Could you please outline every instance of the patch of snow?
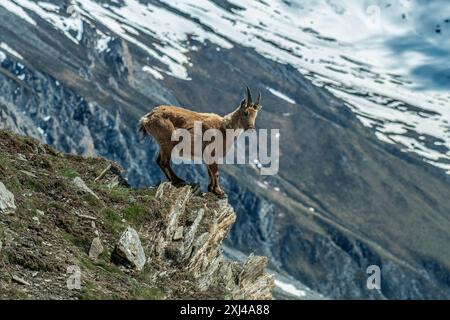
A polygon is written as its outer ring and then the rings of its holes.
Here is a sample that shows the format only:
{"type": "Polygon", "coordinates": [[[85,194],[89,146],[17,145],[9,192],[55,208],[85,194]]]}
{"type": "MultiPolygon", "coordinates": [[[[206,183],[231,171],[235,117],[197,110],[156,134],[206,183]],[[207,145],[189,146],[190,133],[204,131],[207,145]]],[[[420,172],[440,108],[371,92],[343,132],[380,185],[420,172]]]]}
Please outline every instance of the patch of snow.
{"type": "Polygon", "coordinates": [[[142,69],[142,70],[151,74],[155,79],[162,80],[164,79],[163,75],[158,71],[148,66],[144,66],[142,69]]]}
{"type": "Polygon", "coordinates": [[[7,10],[14,14],[23,19],[27,22],[33,25],[36,25],[36,23],[25,11],[22,7],[11,1],[0,1],[0,6],[2,6],[7,10]]]}
{"type": "MultiPolygon", "coordinates": [[[[62,31],[69,39],[78,44],[82,37],[83,31],[83,21],[81,18],[77,5],[71,5],[68,9],[69,16],[64,16],[60,15],[52,10],[49,11],[48,3],[44,2],[40,2],[36,3],[29,0],[15,0],[15,3],[24,9],[32,11],[51,24],[57,29],[62,31]],[[70,31],[76,34],[75,38],[70,31]]],[[[36,24],[33,20],[34,24],[36,24]]]]}
{"type": "Polygon", "coordinates": [[[23,58],[20,54],[5,43],[3,42],[1,42],[0,45],[0,49],[2,49],[9,53],[18,58],[23,59],[23,58]]]}
{"type": "Polygon", "coordinates": [[[7,57],[1,50],[0,53],[0,63],[4,61],[7,57]]]}
{"type": "Polygon", "coordinates": [[[257,185],[262,188],[265,189],[269,188],[263,183],[259,181],[257,181],[257,185]]]}
{"type": "Polygon", "coordinates": [[[109,7],[102,6],[90,0],[78,0],[82,15],[96,20],[126,40],[134,44],[151,56],[167,66],[168,70],[163,72],[178,78],[188,80],[190,79],[186,68],[190,63],[187,55],[190,50],[187,41],[190,36],[197,41],[202,42],[208,41],[225,48],[229,48],[233,46],[227,41],[213,33],[204,30],[204,28],[191,20],[159,6],[148,4],[143,4],[136,0],[124,0],[124,5],[117,7],[113,6],[109,7]],[[150,46],[141,42],[140,38],[143,34],[160,40],[160,44],[155,42],[150,46]]]}
{"type": "Polygon", "coordinates": [[[104,34],[98,31],[99,37],[97,40],[96,49],[100,52],[101,52],[105,51],[108,47],[109,42],[111,41],[112,37],[104,34]]]}
{"type": "Polygon", "coordinates": [[[277,279],[275,279],[275,286],[279,288],[283,291],[292,295],[299,298],[304,297],[306,296],[306,292],[303,290],[301,290],[296,287],[292,284],[283,282],[277,279]]]}
{"type": "Polygon", "coordinates": [[[284,94],[279,91],[269,87],[266,87],[270,93],[271,93],[275,96],[281,99],[286,101],[291,104],[296,104],[295,100],[291,99],[291,98],[284,94]]]}
{"type": "Polygon", "coordinates": [[[59,6],[56,5],[48,2],[39,1],[38,4],[39,6],[48,11],[59,12],[59,6]]]}

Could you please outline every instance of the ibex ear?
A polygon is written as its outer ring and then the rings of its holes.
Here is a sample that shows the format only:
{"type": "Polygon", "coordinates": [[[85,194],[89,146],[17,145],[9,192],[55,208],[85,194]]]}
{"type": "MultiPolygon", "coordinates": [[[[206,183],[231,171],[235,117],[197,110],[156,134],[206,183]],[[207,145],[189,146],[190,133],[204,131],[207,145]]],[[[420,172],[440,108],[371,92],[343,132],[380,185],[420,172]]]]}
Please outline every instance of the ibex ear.
{"type": "Polygon", "coordinates": [[[247,107],[247,104],[246,99],[243,99],[240,103],[240,108],[242,108],[243,109],[247,107]]]}

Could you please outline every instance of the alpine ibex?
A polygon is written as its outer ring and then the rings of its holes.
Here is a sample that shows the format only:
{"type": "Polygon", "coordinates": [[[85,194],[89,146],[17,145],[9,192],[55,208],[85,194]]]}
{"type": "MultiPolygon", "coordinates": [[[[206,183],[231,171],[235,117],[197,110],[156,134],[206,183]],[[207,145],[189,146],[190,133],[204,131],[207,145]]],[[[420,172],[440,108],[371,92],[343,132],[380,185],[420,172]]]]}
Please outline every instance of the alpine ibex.
{"type": "MultiPolygon", "coordinates": [[[[239,130],[243,131],[255,128],[255,122],[258,112],[261,108],[261,93],[259,93],[255,103],[253,103],[250,90],[247,86],[246,91],[246,98],[243,99],[237,109],[227,115],[222,116],[212,113],[201,113],[178,107],[173,106],[163,105],[156,107],[149,113],[140,119],[139,130],[143,135],[149,134],[158,142],[160,149],[156,161],[159,166],[169,181],[176,185],[183,185],[186,183],[175,174],[170,165],[172,150],[177,145],[178,141],[172,141],[172,135],[176,129],[187,129],[192,136],[195,122],[201,122],[203,131],[210,129],[215,129],[220,131],[225,138],[227,129],[239,130]]],[[[226,194],[219,186],[219,171],[218,164],[215,162],[207,165],[209,178],[208,191],[222,197],[226,194]]],[[[237,136],[233,136],[233,141],[227,141],[224,138],[224,151],[223,156],[226,154],[237,136]]],[[[202,141],[202,151],[212,142],[202,141]]]]}

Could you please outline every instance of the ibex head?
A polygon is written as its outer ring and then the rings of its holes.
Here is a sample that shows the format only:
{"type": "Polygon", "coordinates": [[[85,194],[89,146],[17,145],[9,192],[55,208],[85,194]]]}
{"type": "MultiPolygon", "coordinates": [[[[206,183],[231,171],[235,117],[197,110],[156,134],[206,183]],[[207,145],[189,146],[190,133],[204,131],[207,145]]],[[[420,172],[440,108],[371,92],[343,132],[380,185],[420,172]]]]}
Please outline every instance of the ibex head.
{"type": "Polygon", "coordinates": [[[250,130],[255,128],[255,123],[258,112],[262,107],[261,104],[261,93],[259,93],[255,103],[253,103],[251,94],[250,89],[246,86],[246,98],[241,101],[239,110],[241,126],[245,130],[250,130]]]}

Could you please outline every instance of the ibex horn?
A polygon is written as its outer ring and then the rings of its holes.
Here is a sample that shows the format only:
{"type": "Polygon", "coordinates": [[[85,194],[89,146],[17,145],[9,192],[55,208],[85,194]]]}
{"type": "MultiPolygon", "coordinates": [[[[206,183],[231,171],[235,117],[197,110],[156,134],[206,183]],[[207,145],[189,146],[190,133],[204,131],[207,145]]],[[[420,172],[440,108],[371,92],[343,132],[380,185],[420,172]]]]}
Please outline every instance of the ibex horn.
{"type": "Polygon", "coordinates": [[[260,105],[261,101],[261,92],[259,92],[257,97],[256,104],[258,107],[260,105]]]}
{"type": "Polygon", "coordinates": [[[246,87],[247,93],[247,103],[248,105],[252,105],[252,98],[250,90],[248,86],[246,87]]]}

